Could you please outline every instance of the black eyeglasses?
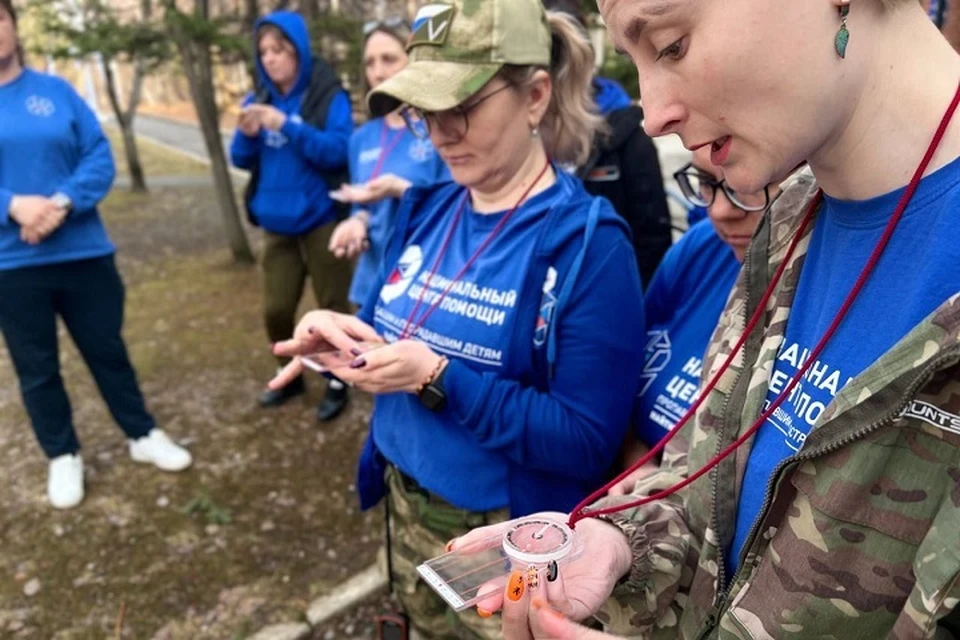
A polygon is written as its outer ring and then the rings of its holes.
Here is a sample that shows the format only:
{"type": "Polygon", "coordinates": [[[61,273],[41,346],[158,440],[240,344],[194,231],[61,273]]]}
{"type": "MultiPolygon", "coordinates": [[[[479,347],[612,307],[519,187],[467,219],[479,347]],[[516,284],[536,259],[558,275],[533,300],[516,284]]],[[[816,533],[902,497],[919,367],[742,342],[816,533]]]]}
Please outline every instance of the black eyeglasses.
{"type": "Polygon", "coordinates": [[[764,211],[770,204],[769,186],[765,186],[762,192],[751,194],[739,193],[731,188],[724,180],[719,181],[699,170],[691,163],[689,163],[673,174],[685,199],[694,206],[709,207],[714,203],[718,192],[722,190],[727,199],[735,206],[746,212],[755,212],[764,211]]]}
{"type": "Polygon", "coordinates": [[[363,24],[363,33],[364,37],[368,36],[379,28],[385,28],[393,32],[401,29],[407,34],[410,30],[410,26],[406,19],[399,17],[394,17],[381,20],[374,20],[368,21],[363,24]]]}
{"type": "Polygon", "coordinates": [[[442,111],[428,111],[409,105],[404,106],[400,112],[408,128],[415,137],[422,139],[429,137],[431,131],[434,127],[445,135],[457,141],[465,137],[469,129],[469,113],[489,98],[513,86],[512,84],[508,83],[501,87],[481,97],[468,105],[461,105],[442,111]]]}

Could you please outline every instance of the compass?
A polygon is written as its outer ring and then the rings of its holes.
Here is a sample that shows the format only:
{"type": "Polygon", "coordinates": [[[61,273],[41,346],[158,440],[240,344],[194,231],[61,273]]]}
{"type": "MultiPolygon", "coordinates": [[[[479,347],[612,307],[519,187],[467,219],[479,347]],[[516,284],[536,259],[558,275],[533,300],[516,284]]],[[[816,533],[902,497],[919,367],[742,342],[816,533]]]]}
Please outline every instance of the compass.
{"type": "Polygon", "coordinates": [[[512,559],[526,564],[544,565],[551,561],[559,561],[567,556],[573,548],[574,532],[565,523],[541,517],[533,517],[519,520],[503,534],[502,545],[504,552],[512,559]]]}

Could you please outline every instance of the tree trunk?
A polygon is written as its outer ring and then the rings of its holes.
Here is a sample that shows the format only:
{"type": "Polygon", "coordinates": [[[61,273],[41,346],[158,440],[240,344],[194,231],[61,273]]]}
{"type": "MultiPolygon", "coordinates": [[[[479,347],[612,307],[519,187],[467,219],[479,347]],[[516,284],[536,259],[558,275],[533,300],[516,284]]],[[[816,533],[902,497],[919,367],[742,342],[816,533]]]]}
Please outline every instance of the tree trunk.
{"type": "MultiPolygon", "coordinates": [[[[191,96],[199,121],[201,131],[211,163],[211,170],[221,214],[225,234],[235,262],[254,265],[255,259],[244,230],[236,200],[219,130],[219,120],[213,81],[212,57],[209,43],[192,37],[180,28],[175,27],[172,34],[181,57],[191,96]]],[[[209,0],[194,0],[194,19],[209,20],[209,0]]],[[[163,0],[167,12],[178,12],[174,0],[163,0]]]]}
{"type": "Polygon", "coordinates": [[[211,168],[227,240],[234,258],[238,263],[253,264],[255,260],[242,224],[225,155],[219,128],[219,120],[213,85],[211,52],[205,44],[188,41],[180,41],[180,48],[191,93],[208,153],[211,160],[211,168]]]}
{"type": "Polygon", "coordinates": [[[315,21],[317,17],[317,4],[316,0],[300,0],[300,12],[309,26],[311,26],[313,21],[315,21]]]}
{"type": "Polygon", "coordinates": [[[137,193],[147,192],[147,187],[133,128],[133,118],[139,98],[143,74],[143,65],[138,62],[135,68],[133,86],[127,112],[122,109],[117,93],[117,88],[110,57],[101,55],[101,61],[107,88],[108,97],[118,125],[121,131],[131,184],[131,191],[137,193]]]}
{"type": "Polygon", "coordinates": [[[127,161],[131,184],[130,188],[133,193],[146,193],[148,190],[140,158],[132,122],[125,119],[120,123],[125,152],[125,156],[127,161]]]}
{"type": "Polygon", "coordinates": [[[253,32],[255,23],[259,17],[259,4],[258,0],[245,0],[244,23],[244,33],[250,36],[252,47],[252,57],[247,68],[251,83],[251,86],[256,86],[257,79],[256,66],[256,60],[258,53],[253,32]]]}

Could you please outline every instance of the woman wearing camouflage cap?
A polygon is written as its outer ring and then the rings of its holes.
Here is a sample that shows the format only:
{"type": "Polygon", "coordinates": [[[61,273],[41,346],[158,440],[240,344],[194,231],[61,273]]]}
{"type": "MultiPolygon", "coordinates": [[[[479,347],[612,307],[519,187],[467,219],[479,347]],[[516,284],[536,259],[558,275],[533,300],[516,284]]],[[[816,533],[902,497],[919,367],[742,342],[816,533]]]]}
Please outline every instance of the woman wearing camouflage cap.
{"type": "MultiPolygon", "coordinates": [[[[548,508],[569,508],[604,479],[625,433],[641,367],[644,330],[641,289],[627,228],[607,201],[590,197],[579,182],[553,163],[581,163],[600,121],[588,96],[594,56],[577,23],[560,14],[546,14],[537,0],[465,0],[422,7],[414,24],[409,65],[370,94],[373,111],[389,111],[401,104],[410,129],[431,138],[457,184],[409,189],[398,213],[397,230],[380,280],[358,318],[321,311],[305,316],[291,342],[277,346],[281,352],[299,356],[330,347],[355,354],[345,363],[331,355],[317,357],[343,379],[377,394],[368,445],[363,457],[358,485],[364,507],[374,505],[384,493],[384,472],[388,478],[397,590],[415,625],[428,637],[499,636],[499,622],[472,614],[455,620],[441,600],[416,578],[415,565],[443,552],[445,542],[474,526],[548,508]]],[[[301,365],[295,362],[276,384],[295,376],[301,365]]]]}
{"type": "Polygon", "coordinates": [[[960,59],[914,0],[724,0],[601,0],[600,8],[613,40],[638,66],[648,133],[679,134],[687,148],[707,147],[731,188],[750,192],[785,176],[806,159],[812,172],[790,181],[752,239],[745,264],[705,356],[702,401],[689,425],[678,429],[658,471],[638,483],[632,495],[591,506],[575,528],[587,550],[546,589],[504,607],[505,637],[599,638],[551,610],[580,620],[596,612],[613,591],[617,602],[604,613],[613,630],[657,638],[945,638],[960,636],[960,246],[956,239],[960,218],[960,59]]]}

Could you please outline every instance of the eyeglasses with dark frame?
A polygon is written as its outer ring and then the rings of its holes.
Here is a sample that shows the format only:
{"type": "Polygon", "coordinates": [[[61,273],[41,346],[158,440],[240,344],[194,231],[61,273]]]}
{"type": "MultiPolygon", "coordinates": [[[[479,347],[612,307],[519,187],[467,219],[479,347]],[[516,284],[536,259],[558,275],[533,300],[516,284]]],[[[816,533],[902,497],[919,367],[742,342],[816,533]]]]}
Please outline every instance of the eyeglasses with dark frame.
{"type": "Polygon", "coordinates": [[[513,86],[510,82],[479,98],[467,105],[462,104],[447,110],[439,111],[427,111],[411,105],[405,105],[400,112],[408,128],[414,136],[420,139],[428,138],[433,127],[456,141],[463,139],[469,131],[469,113],[491,97],[513,86]]]}
{"type": "Polygon", "coordinates": [[[736,207],[746,212],[757,212],[766,210],[770,203],[769,185],[764,187],[762,201],[759,194],[745,194],[739,193],[730,187],[725,180],[718,181],[713,177],[699,170],[693,163],[689,163],[673,174],[685,199],[694,206],[709,207],[715,202],[718,191],[722,190],[727,199],[736,207]]]}

